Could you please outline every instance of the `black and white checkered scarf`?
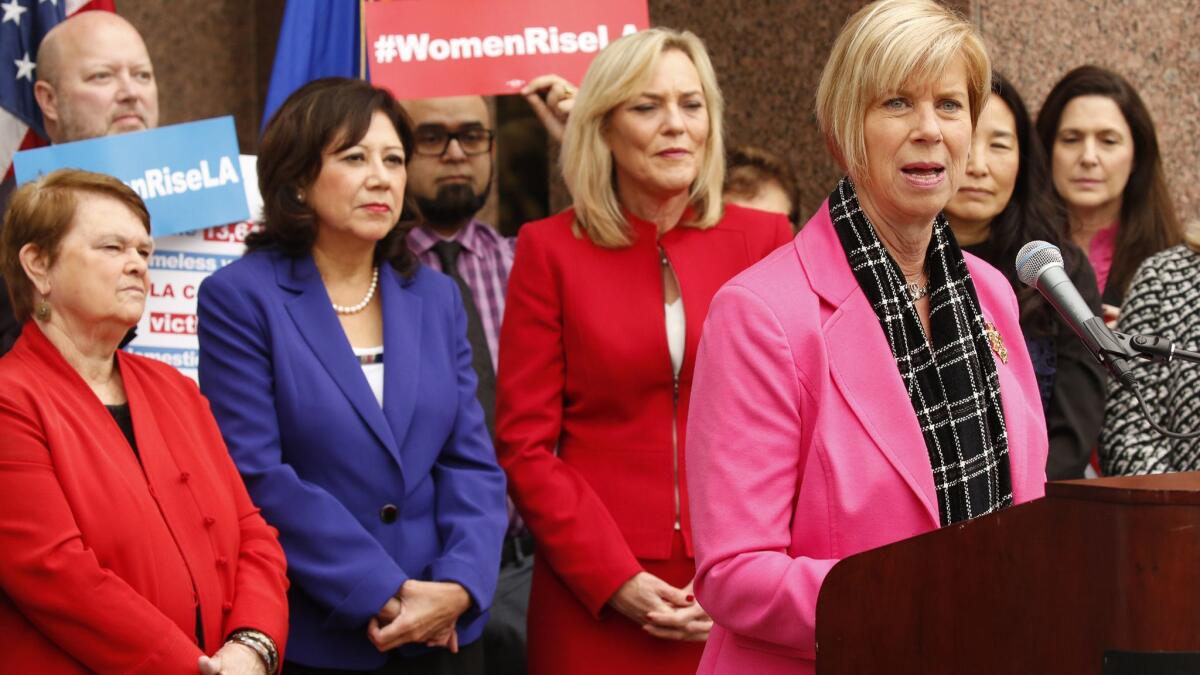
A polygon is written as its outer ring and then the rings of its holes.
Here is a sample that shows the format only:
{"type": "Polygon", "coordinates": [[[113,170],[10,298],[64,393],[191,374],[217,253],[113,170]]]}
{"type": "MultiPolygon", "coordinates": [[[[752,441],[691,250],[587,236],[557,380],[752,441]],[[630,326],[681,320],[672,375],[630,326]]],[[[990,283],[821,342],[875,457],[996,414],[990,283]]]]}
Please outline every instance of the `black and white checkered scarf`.
{"type": "Polygon", "coordinates": [[[982,311],[962,253],[950,233],[947,221],[940,213],[933,223],[933,236],[924,261],[929,282],[931,345],[926,341],[919,315],[909,295],[903,273],[878,238],[875,228],[860,207],[852,181],[844,177],[830,196],[829,207],[834,226],[855,277],[878,316],[918,420],[930,459],[942,526],[990,513],[1013,503],[1007,438],[997,370],[987,342],[982,311]]]}

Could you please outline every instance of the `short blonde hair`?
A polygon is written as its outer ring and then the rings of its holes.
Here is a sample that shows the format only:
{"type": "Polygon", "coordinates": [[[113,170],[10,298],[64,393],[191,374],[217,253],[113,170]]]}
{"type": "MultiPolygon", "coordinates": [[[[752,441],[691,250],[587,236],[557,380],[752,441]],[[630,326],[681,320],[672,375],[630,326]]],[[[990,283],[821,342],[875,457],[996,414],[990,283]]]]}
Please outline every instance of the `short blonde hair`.
{"type": "Polygon", "coordinates": [[[954,11],[933,0],[879,0],[862,8],[847,20],[836,40],[822,74],[816,97],[816,115],[822,132],[845,170],[857,182],[864,174],[867,161],[864,134],[864,124],[869,107],[881,98],[913,79],[932,79],[945,70],[956,58],[964,59],[968,77],[968,98],[973,129],[991,88],[991,64],[983,42],[974,26],[954,11]]]}
{"type": "Polygon", "coordinates": [[[20,250],[27,244],[32,244],[48,256],[49,265],[55,264],[63,240],[72,228],[78,205],[78,196],[84,194],[112,199],[122,204],[139,219],[148,234],[151,230],[149,212],[139,195],[115,177],[77,169],[59,169],[23,185],[16,190],[9,205],[0,234],[0,270],[7,285],[14,316],[18,322],[24,322],[32,315],[34,303],[34,286],[21,265],[20,250]]]}
{"type": "Polygon", "coordinates": [[[582,82],[564,134],[561,161],[564,178],[573,199],[575,226],[599,246],[612,249],[632,244],[632,232],[622,210],[614,185],[612,153],[604,137],[614,109],[638,95],[652,75],[654,67],[663,53],[669,50],[678,50],[690,59],[698,73],[709,118],[708,138],[698,175],[690,190],[689,202],[695,216],[687,225],[703,229],[715,225],[722,215],[721,193],[724,177],[723,100],[710,59],[701,40],[691,32],[652,28],[614,40],[592,62],[582,82]]]}

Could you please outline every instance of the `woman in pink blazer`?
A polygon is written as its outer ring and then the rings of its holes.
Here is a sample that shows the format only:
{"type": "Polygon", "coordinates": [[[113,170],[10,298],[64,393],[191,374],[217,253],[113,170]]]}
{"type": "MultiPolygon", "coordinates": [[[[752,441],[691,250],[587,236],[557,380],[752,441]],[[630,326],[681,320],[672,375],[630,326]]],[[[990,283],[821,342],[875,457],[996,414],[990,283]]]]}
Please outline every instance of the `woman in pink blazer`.
{"type": "Polygon", "coordinates": [[[812,673],[817,596],[826,572],[841,558],[1042,496],[1047,440],[1036,381],[1021,333],[1015,297],[1003,274],[959,249],[940,210],[955,192],[963,175],[973,127],[990,86],[990,62],[973,27],[932,0],[880,0],[851,17],[834,47],[817,96],[817,115],[830,147],[848,173],[794,241],[725,284],[712,302],[699,346],[688,430],[687,462],[697,566],[696,596],[716,622],[706,646],[700,673],[812,673]]]}

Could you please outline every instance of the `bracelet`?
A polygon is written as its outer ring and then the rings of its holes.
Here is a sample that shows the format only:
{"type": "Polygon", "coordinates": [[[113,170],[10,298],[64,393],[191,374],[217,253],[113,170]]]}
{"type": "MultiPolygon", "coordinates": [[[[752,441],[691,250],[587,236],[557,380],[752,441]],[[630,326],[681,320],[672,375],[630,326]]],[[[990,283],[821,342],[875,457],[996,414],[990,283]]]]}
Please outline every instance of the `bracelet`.
{"type": "Polygon", "coordinates": [[[247,647],[256,653],[263,663],[269,675],[276,673],[279,665],[277,648],[273,640],[268,636],[260,631],[252,629],[239,629],[229,635],[227,642],[233,642],[247,647]]]}
{"type": "Polygon", "coordinates": [[[239,629],[230,635],[228,641],[243,645],[254,651],[263,663],[268,674],[272,675],[277,671],[278,663],[278,653],[273,640],[263,633],[252,629],[239,629]]]}

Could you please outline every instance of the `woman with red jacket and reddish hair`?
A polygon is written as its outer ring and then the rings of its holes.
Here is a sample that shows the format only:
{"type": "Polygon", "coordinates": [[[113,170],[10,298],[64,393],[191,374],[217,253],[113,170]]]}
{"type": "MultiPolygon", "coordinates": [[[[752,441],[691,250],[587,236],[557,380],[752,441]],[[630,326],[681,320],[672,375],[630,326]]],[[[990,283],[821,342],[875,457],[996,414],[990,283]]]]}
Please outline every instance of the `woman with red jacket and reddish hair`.
{"type": "Polygon", "coordinates": [[[265,675],[279,670],[288,628],[286,561],[275,530],[264,521],[243,485],[207,403],[194,383],[167,365],[117,349],[142,316],[149,289],[148,264],[153,247],[149,214],[140,197],[114,177],[64,168],[17,189],[9,207],[0,239],[0,262],[18,320],[24,324],[20,338],[0,362],[0,645],[5,673],[183,673],[265,675]]]}

